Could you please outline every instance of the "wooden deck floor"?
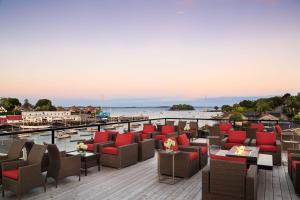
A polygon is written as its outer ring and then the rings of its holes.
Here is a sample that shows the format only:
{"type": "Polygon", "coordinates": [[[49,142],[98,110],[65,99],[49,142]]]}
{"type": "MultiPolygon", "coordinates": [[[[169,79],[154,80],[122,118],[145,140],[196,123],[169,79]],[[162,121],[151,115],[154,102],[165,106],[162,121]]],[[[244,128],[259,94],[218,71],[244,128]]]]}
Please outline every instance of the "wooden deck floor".
{"type": "MultiPolygon", "coordinates": [[[[157,159],[154,158],[120,170],[103,167],[99,173],[96,168],[91,168],[87,177],[83,176],[81,181],[79,182],[77,177],[71,177],[61,181],[57,189],[52,182],[47,185],[47,191],[45,194],[42,188],[37,188],[33,190],[28,194],[24,195],[23,199],[37,200],[54,199],[60,200],[64,199],[77,199],[89,200],[93,199],[97,200],[110,199],[120,199],[124,200],[131,199],[171,199],[169,200],[178,199],[183,200],[194,199],[201,200],[201,192],[202,188],[201,183],[202,175],[201,171],[189,179],[183,179],[174,185],[169,185],[162,183],[158,183],[157,174],[157,159]]],[[[259,170],[258,200],[281,200],[279,199],[290,200],[300,199],[299,197],[295,195],[293,187],[287,172],[287,167],[285,162],[281,167],[274,167],[273,171],[259,170]]],[[[15,199],[16,197],[11,192],[6,192],[6,197],[3,199],[15,199]]]]}

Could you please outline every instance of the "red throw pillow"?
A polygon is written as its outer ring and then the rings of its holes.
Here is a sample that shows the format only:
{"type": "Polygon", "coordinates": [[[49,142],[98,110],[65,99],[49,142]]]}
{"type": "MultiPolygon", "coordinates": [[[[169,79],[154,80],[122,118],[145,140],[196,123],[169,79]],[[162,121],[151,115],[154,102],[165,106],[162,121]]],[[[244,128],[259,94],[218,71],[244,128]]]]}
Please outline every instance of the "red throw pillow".
{"type": "Polygon", "coordinates": [[[244,131],[230,131],[229,134],[228,139],[228,143],[240,143],[240,144],[244,143],[244,142],[246,138],[246,132],[244,131]]]}
{"type": "Polygon", "coordinates": [[[219,128],[221,132],[226,132],[232,129],[232,127],[231,123],[219,123],[219,128]]]}
{"type": "Polygon", "coordinates": [[[178,136],[178,141],[179,145],[190,145],[190,142],[186,134],[182,134],[178,136]]]}
{"type": "Polygon", "coordinates": [[[108,142],[107,141],[109,140],[109,136],[108,132],[96,132],[94,138],[94,143],[108,142]]]}
{"type": "Polygon", "coordinates": [[[161,133],[164,135],[171,133],[173,133],[175,131],[175,127],[170,125],[164,125],[163,127],[162,125],[161,133]]]}
{"type": "Polygon", "coordinates": [[[148,133],[146,134],[151,133],[155,131],[155,126],[151,124],[144,124],[143,131],[141,132],[146,133],[148,133]]]}
{"type": "Polygon", "coordinates": [[[256,135],[256,145],[275,145],[276,143],[276,136],[274,132],[269,133],[265,132],[257,132],[256,135]]]}
{"type": "Polygon", "coordinates": [[[250,127],[250,128],[254,128],[257,129],[258,132],[263,132],[264,130],[264,124],[260,123],[252,123],[250,127]]]}
{"type": "Polygon", "coordinates": [[[283,133],[282,132],[282,127],[281,129],[280,125],[275,125],[276,132],[279,134],[283,133]]]}
{"type": "Polygon", "coordinates": [[[217,160],[232,161],[246,164],[246,160],[247,162],[246,158],[229,157],[225,156],[221,156],[213,154],[211,154],[210,157],[212,159],[217,160]]]}
{"type": "Polygon", "coordinates": [[[126,145],[131,144],[132,144],[133,140],[133,134],[131,133],[127,133],[125,134],[118,134],[116,138],[115,146],[117,147],[126,145]]]}

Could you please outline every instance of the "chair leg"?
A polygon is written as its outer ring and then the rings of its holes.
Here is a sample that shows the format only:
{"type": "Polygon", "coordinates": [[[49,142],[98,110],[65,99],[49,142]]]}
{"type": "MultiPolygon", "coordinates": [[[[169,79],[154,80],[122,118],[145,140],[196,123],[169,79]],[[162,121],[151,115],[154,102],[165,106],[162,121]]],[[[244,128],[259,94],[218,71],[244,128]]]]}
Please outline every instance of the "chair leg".
{"type": "Polygon", "coordinates": [[[4,198],[5,197],[5,193],[3,185],[2,186],[2,197],[4,198]]]}
{"type": "Polygon", "coordinates": [[[79,181],[81,181],[81,175],[79,173],[79,181]]]}
{"type": "Polygon", "coordinates": [[[58,186],[58,180],[56,178],[55,182],[56,184],[56,189],[58,186]]]}

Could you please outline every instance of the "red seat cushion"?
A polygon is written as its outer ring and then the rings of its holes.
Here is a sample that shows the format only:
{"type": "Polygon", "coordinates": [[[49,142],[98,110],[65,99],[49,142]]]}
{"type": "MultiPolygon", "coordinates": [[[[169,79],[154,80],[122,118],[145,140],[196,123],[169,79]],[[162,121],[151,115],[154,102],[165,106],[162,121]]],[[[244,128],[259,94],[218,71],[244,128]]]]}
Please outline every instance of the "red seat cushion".
{"type": "Polygon", "coordinates": [[[156,135],[155,138],[155,140],[162,140],[162,141],[166,140],[167,137],[164,135],[156,135]]]}
{"type": "Polygon", "coordinates": [[[276,132],[281,135],[282,131],[282,127],[281,129],[280,125],[275,125],[276,132]]]}
{"type": "Polygon", "coordinates": [[[146,134],[147,134],[151,133],[155,131],[155,126],[151,124],[144,124],[143,129],[143,131],[142,132],[146,134]]]}
{"type": "Polygon", "coordinates": [[[219,124],[219,128],[221,133],[225,133],[228,134],[229,132],[232,128],[232,127],[231,123],[226,123],[220,122],[219,124]]]}
{"type": "Polygon", "coordinates": [[[191,161],[196,160],[198,156],[198,152],[189,152],[189,156],[191,161]]]}
{"type": "Polygon", "coordinates": [[[128,133],[124,134],[117,134],[115,145],[117,147],[126,145],[134,143],[133,142],[133,133],[128,133]]]}
{"type": "Polygon", "coordinates": [[[225,149],[230,149],[234,146],[239,146],[242,144],[238,143],[225,143],[224,146],[225,149]]]}
{"type": "Polygon", "coordinates": [[[264,132],[257,132],[256,135],[256,145],[276,145],[276,136],[274,132],[270,133],[264,132]]]}
{"type": "Polygon", "coordinates": [[[297,163],[300,161],[293,160],[292,161],[291,165],[293,170],[296,171],[296,169],[297,163]]]}
{"type": "Polygon", "coordinates": [[[277,147],[273,145],[261,145],[257,146],[259,147],[261,152],[277,152],[277,147]]]}
{"type": "Polygon", "coordinates": [[[213,154],[211,154],[210,157],[212,159],[218,160],[231,161],[242,163],[246,164],[246,160],[247,162],[246,158],[229,157],[225,156],[221,156],[213,154]]]}
{"type": "Polygon", "coordinates": [[[87,151],[94,151],[94,145],[92,144],[86,144],[87,146],[87,151]]]}
{"type": "Polygon", "coordinates": [[[170,125],[164,125],[163,127],[162,125],[161,132],[164,136],[165,135],[172,133],[175,131],[175,127],[170,125]]]}
{"type": "Polygon", "coordinates": [[[229,131],[228,142],[229,143],[238,143],[243,144],[246,138],[246,132],[244,131],[229,131]]]}
{"type": "Polygon", "coordinates": [[[140,138],[143,142],[144,139],[149,139],[150,138],[150,134],[146,133],[147,134],[142,133],[140,134],[140,138]]]}
{"type": "Polygon", "coordinates": [[[12,169],[14,170],[9,170],[3,171],[2,176],[6,177],[11,179],[18,180],[19,173],[18,169],[12,169]]]}
{"type": "Polygon", "coordinates": [[[96,132],[94,138],[94,143],[98,143],[105,142],[109,141],[109,133],[107,132],[96,132]]]}
{"type": "Polygon", "coordinates": [[[118,149],[115,147],[105,147],[104,148],[103,147],[101,151],[104,155],[105,154],[117,155],[118,153],[118,149]]]}
{"type": "Polygon", "coordinates": [[[201,153],[204,155],[208,153],[208,147],[206,146],[201,146],[201,153]]]}
{"type": "Polygon", "coordinates": [[[260,123],[251,123],[250,128],[254,128],[257,129],[258,132],[263,132],[264,130],[264,124],[260,123]]]}
{"type": "Polygon", "coordinates": [[[182,134],[178,136],[178,141],[179,145],[190,145],[190,142],[186,134],[182,134]]]}

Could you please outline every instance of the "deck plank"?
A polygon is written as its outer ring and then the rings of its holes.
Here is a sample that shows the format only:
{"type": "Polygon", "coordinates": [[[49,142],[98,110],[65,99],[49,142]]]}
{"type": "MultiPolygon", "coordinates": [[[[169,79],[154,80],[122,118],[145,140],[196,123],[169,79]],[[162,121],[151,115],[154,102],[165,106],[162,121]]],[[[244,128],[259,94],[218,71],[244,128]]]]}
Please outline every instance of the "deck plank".
{"type": "MultiPolygon", "coordinates": [[[[89,172],[87,177],[83,176],[81,181],[79,182],[77,177],[70,177],[60,181],[57,189],[53,181],[49,181],[46,194],[42,187],[33,189],[21,199],[40,200],[50,199],[59,200],[71,199],[96,200],[100,199],[109,200],[150,200],[154,199],[171,200],[179,200],[183,199],[187,200],[202,199],[201,193],[202,191],[202,173],[200,172],[188,179],[182,179],[174,185],[170,185],[158,182],[157,171],[157,159],[156,157],[137,164],[120,170],[106,167],[103,167],[99,173],[96,168],[92,168],[89,172]]],[[[295,194],[292,183],[287,172],[287,167],[285,162],[282,166],[274,166],[273,171],[259,170],[258,177],[258,200],[267,200],[271,199],[278,200],[299,200],[299,197],[295,194]]],[[[6,192],[6,197],[3,199],[11,200],[17,197],[10,192],[6,192]]]]}

